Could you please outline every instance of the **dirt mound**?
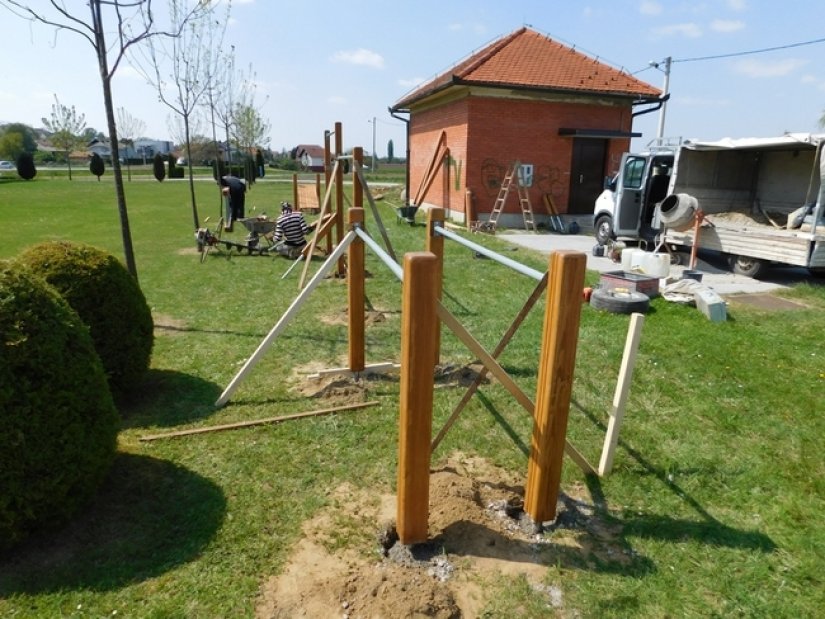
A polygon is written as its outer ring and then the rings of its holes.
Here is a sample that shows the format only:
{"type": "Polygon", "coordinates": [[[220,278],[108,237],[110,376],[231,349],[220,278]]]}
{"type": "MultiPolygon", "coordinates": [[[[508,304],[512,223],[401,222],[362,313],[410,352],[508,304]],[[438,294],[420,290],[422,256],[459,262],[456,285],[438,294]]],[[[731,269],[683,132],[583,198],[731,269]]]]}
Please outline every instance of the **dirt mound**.
{"type": "Polygon", "coordinates": [[[523,489],[517,477],[478,458],[468,458],[458,454],[431,474],[430,495],[429,542],[410,547],[397,544],[393,523],[396,501],[394,495],[376,495],[344,484],[331,494],[328,506],[303,526],[303,538],[297,543],[282,573],[263,582],[257,607],[257,617],[430,617],[439,618],[480,617],[487,602],[486,592],[504,577],[523,577],[546,603],[548,615],[565,609],[561,587],[544,583],[548,567],[563,562],[560,558],[572,549],[584,557],[614,545],[615,531],[596,520],[591,506],[565,495],[553,532],[537,534],[525,527],[519,518],[523,489]],[[584,539],[593,536],[588,530],[597,532],[598,544],[584,539]]]}

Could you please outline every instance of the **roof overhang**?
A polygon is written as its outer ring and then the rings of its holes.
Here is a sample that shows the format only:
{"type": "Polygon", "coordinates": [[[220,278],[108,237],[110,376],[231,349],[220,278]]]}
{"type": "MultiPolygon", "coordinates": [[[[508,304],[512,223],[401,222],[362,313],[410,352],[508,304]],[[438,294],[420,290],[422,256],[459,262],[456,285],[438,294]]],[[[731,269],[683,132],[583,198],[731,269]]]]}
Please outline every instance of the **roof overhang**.
{"type": "Polygon", "coordinates": [[[559,128],[558,135],[562,137],[584,138],[603,139],[625,139],[642,137],[642,133],[607,129],[588,129],[566,128],[559,128]]]}

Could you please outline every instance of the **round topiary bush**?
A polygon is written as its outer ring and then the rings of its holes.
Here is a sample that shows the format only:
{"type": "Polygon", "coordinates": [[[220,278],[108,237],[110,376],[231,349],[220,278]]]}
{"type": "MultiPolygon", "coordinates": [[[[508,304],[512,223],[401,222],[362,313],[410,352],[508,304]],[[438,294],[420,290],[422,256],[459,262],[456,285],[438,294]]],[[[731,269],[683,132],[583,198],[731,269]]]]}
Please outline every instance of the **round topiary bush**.
{"type": "Polygon", "coordinates": [[[0,262],[0,548],[7,548],[24,538],[32,529],[56,525],[66,520],[93,494],[109,468],[115,454],[118,425],[118,417],[101,363],[86,326],[57,292],[42,280],[9,262],[0,262]]]}
{"type": "Polygon", "coordinates": [[[136,281],[114,256],[94,247],[62,241],[51,241],[28,247],[18,257],[18,261],[53,285],[90,329],[91,336],[115,396],[127,393],[137,387],[149,366],[153,342],[153,323],[150,309],[136,281]]]}

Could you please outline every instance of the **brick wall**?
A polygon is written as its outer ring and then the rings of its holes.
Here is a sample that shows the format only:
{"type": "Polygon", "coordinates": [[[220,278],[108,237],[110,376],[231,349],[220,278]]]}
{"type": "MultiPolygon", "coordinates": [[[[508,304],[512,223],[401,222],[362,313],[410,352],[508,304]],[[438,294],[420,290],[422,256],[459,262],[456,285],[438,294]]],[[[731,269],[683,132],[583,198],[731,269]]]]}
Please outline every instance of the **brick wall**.
{"type": "MultiPolygon", "coordinates": [[[[561,214],[567,211],[573,138],[558,136],[559,128],[632,130],[630,106],[618,106],[470,96],[435,108],[411,114],[410,138],[411,156],[410,168],[411,200],[415,195],[434,153],[440,133],[445,130],[450,151],[450,163],[442,166],[423,202],[444,207],[453,219],[464,220],[465,193],[469,189],[473,195],[477,219],[484,219],[493,207],[502,179],[515,160],[534,166],[534,180],[529,195],[537,221],[546,212],[542,203],[543,193],[550,193],[561,214]]],[[[617,171],[621,154],[629,148],[630,139],[610,139],[604,175],[617,171]]],[[[516,214],[520,221],[521,215],[514,187],[502,215],[516,214]]]]}

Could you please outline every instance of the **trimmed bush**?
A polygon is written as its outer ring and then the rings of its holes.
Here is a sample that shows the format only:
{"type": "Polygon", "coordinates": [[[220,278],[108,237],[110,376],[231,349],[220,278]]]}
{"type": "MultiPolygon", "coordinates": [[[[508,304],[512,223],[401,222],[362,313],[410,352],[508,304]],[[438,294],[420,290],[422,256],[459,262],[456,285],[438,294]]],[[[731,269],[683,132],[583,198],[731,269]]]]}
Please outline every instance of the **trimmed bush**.
{"type": "Polygon", "coordinates": [[[156,153],[153,158],[153,174],[156,179],[161,182],[165,179],[166,175],[166,169],[163,158],[160,153],[156,153]]]}
{"type": "Polygon", "coordinates": [[[117,396],[127,393],[138,386],[149,366],[153,342],[153,322],[150,309],[136,281],[114,256],[94,247],[62,241],[51,241],[28,247],[18,257],[18,261],[55,287],[88,326],[93,342],[102,362],[113,393],[117,396]]]}
{"type": "Polygon", "coordinates": [[[102,366],[86,326],[60,295],[43,281],[10,262],[0,262],[0,548],[7,548],[25,538],[33,529],[55,526],[64,522],[91,497],[106,473],[115,455],[118,419],[102,366]]]}
{"type": "Polygon", "coordinates": [[[17,171],[19,176],[25,180],[31,180],[36,176],[37,172],[32,154],[27,152],[24,152],[19,155],[16,162],[17,171]]]}
{"type": "Polygon", "coordinates": [[[91,174],[97,176],[99,182],[101,177],[105,172],[105,164],[102,158],[99,154],[95,152],[91,156],[89,169],[90,169],[91,174]]]}

